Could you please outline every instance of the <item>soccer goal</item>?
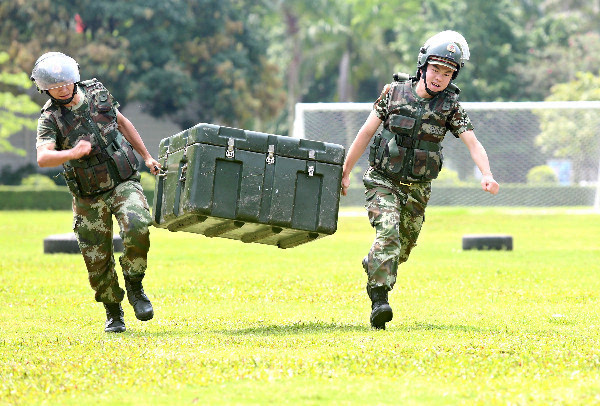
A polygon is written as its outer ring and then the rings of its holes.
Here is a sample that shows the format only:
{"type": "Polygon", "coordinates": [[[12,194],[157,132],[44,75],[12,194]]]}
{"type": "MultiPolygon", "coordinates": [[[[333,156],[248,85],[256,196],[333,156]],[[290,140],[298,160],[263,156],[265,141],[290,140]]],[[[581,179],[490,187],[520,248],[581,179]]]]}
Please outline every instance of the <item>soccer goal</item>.
{"type": "MultiPolygon", "coordinates": [[[[484,196],[478,193],[480,175],[463,143],[448,133],[443,142],[444,166],[439,178],[433,182],[434,193],[430,204],[447,205],[548,206],[587,206],[600,212],[600,102],[512,102],[462,103],[471,118],[478,138],[486,148],[494,175],[501,185],[501,192],[496,196],[484,196]]],[[[372,103],[296,103],[293,136],[340,144],[348,148],[372,109],[372,103]]],[[[357,165],[352,177],[352,187],[360,186],[361,172],[368,168],[368,147],[357,165]]]]}

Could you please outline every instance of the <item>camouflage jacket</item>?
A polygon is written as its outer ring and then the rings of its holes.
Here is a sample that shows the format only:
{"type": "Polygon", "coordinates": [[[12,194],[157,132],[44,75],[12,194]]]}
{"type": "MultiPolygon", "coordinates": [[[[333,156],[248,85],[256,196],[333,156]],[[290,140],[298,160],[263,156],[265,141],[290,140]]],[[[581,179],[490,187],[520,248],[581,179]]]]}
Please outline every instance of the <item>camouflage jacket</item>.
{"type": "Polygon", "coordinates": [[[92,150],[90,154],[79,159],[71,160],[63,164],[65,178],[72,193],[78,196],[92,196],[111,189],[121,182],[129,178],[137,172],[138,161],[131,146],[119,131],[116,118],[118,105],[104,86],[96,79],[80,82],[84,92],[82,105],[78,108],[72,110],[48,101],[42,109],[38,125],[38,146],[44,143],[54,141],[57,150],[63,150],[72,148],[82,139],[91,142],[92,150]]]}
{"type": "Polygon", "coordinates": [[[451,131],[455,137],[473,128],[470,119],[458,102],[459,89],[452,85],[431,99],[419,98],[413,88],[413,80],[401,79],[390,84],[375,103],[374,108],[377,115],[383,122],[383,129],[374,139],[371,147],[370,160],[371,165],[392,179],[402,182],[420,182],[429,181],[437,177],[442,167],[443,159],[441,144],[447,131],[451,131]]]}

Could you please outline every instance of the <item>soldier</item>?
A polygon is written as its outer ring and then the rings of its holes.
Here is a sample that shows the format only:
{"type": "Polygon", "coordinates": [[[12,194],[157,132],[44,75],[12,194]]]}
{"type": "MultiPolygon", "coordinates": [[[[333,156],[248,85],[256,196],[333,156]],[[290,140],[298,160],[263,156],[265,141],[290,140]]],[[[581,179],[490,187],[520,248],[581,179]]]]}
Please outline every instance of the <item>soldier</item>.
{"type": "Polygon", "coordinates": [[[39,57],[34,66],[31,77],[40,92],[44,92],[51,97],[43,107],[38,123],[36,148],[38,166],[45,167],[63,165],[66,182],[73,196],[73,228],[88,271],[89,282],[95,293],[95,300],[104,304],[107,318],[105,325],[105,332],[122,332],[126,330],[121,303],[125,292],[119,285],[115,265],[112,232],[113,214],[117,220],[125,250],[119,260],[123,271],[128,300],[139,320],[148,321],[154,316],[153,308],[143,289],[142,283],[147,265],[147,255],[149,248],[149,226],[152,222],[148,205],[139,181],[138,164],[134,149],[142,156],[146,165],[155,176],[159,171],[160,165],[149,153],[133,124],[118,111],[119,104],[97,79],[80,81],[79,66],[73,58],[58,52],[48,52],[39,57]]]}
{"type": "Polygon", "coordinates": [[[500,187],[493,177],[485,149],[475,136],[472,124],[467,114],[458,101],[459,89],[451,83],[469,58],[468,44],[460,34],[453,31],[444,31],[430,38],[419,51],[416,77],[395,73],[393,82],[385,86],[372,111],[350,147],[343,167],[342,184],[342,194],[346,195],[350,183],[349,174],[382,122],[384,129],[373,139],[369,157],[370,165],[363,177],[369,219],[377,234],[368,254],[361,263],[368,276],[367,292],[372,302],[371,326],[376,329],[385,329],[385,323],[391,321],[394,313],[388,302],[388,292],[392,290],[396,281],[398,265],[406,261],[415,245],[423,223],[425,209],[431,193],[431,181],[437,177],[442,165],[441,142],[448,130],[463,141],[482,175],[481,184],[483,190],[495,195],[500,187]]]}

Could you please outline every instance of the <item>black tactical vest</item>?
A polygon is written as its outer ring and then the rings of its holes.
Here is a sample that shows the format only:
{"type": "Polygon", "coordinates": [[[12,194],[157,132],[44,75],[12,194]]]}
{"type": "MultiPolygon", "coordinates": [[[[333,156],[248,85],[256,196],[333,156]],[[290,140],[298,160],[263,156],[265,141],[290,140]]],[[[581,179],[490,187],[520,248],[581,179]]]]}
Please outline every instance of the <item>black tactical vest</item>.
{"type": "Polygon", "coordinates": [[[391,84],[388,108],[388,116],[383,125],[383,130],[375,136],[371,146],[369,160],[372,166],[392,179],[401,182],[426,182],[436,178],[442,168],[443,160],[441,143],[448,129],[446,125],[455,109],[459,91],[457,87],[451,84],[442,92],[427,102],[423,102],[415,96],[412,89],[413,82],[406,74],[391,84]]]}
{"type": "Polygon", "coordinates": [[[116,118],[117,112],[112,103],[112,97],[106,88],[96,79],[80,82],[85,91],[86,102],[79,109],[72,111],[64,107],[48,102],[42,110],[42,114],[49,114],[59,129],[58,137],[64,137],[57,141],[57,146],[65,144],[72,148],[82,139],[89,141],[93,147],[90,154],[79,159],[67,161],[63,164],[64,170],[63,174],[70,190],[75,196],[88,197],[110,190],[123,181],[128,179],[137,172],[138,162],[131,145],[119,131],[116,118]]]}

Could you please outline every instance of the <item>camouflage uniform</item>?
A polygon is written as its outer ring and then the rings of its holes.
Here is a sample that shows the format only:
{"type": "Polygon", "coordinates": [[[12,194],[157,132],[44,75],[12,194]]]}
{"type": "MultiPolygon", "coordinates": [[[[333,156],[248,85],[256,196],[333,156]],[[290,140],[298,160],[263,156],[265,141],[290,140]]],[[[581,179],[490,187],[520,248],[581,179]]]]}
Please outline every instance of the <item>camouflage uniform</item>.
{"type": "Polygon", "coordinates": [[[149,248],[149,226],[152,222],[148,204],[142,190],[139,174],[135,169],[137,163],[131,147],[116,128],[116,113],[119,105],[98,81],[85,82],[91,87],[79,86],[79,92],[83,93],[81,103],[70,110],[63,107],[54,107],[49,103],[44,106],[38,125],[36,147],[53,142],[58,150],[66,150],[74,147],[81,138],[91,142],[93,149],[89,156],[65,164],[65,176],[73,196],[74,230],[87,268],[90,284],[95,292],[96,301],[106,303],[117,303],[123,301],[124,291],[119,285],[115,265],[112,235],[113,222],[112,215],[116,217],[124,247],[123,255],[119,258],[124,276],[141,279],[147,267],[147,255],[149,248]],[[115,141],[122,146],[112,150],[112,158],[107,158],[98,144],[112,146],[115,141]],[[91,173],[86,160],[97,162],[96,170],[91,173]],[[113,159],[116,153],[120,158],[113,159]]]}
{"type": "Polygon", "coordinates": [[[376,231],[375,240],[363,264],[368,277],[367,285],[373,287],[384,286],[391,291],[396,281],[398,265],[407,261],[411,251],[415,247],[425,216],[425,211],[431,192],[431,179],[436,177],[442,165],[441,147],[436,154],[433,145],[442,141],[448,129],[455,137],[474,128],[467,114],[454,97],[441,94],[431,99],[420,98],[415,92],[412,81],[399,81],[386,87],[374,105],[377,117],[383,121],[384,131],[375,137],[370,158],[381,148],[385,149],[379,160],[368,169],[362,178],[366,189],[366,207],[371,225],[376,231]],[[399,138],[392,133],[392,139],[384,140],[381,136],[383,132],[402,133],[404,129],[409,129],[414,139],[424,145],[428,145],[433,152],[418,149],[419,143],[411,144],[414,155],[409,159],[411,149],[402,148],[402,142],[396,142],[399,138]],[[410,127],[416,123],[421,125],[416,128],[410,127]],[[390,154],[391,149],[397,152],[390,154]]]}

